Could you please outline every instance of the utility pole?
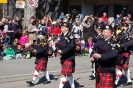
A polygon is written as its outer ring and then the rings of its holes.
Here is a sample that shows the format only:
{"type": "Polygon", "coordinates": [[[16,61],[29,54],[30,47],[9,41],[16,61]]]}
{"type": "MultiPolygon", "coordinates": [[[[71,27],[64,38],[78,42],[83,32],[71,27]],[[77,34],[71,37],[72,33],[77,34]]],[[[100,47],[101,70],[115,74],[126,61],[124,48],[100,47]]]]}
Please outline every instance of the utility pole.
{"type": "Polygon", "coordinates": [[[24,29],[26,27],[28,27],[30,18],[32,17],[30,16],[35,16],[35,8],[30,8],[29,5],[29,0],[25,0],[25,4],[24,13],[24,18],[23,25],[24,29]]]}

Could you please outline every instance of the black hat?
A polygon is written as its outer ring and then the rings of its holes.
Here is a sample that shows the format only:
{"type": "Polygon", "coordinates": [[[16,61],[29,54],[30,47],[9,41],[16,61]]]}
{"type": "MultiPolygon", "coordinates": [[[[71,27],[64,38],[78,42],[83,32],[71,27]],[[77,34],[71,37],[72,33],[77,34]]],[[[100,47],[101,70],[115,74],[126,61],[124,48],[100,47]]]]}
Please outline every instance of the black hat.
{"type": "Polygon", "coordinates": [[[124,24],[121,25],[125,27],[126,27],[130,26],[126,23],[124,24]]]}
{"type": "Polygon", "coordinates": [[[96,29],[102,29],[103,30],[104,29],[104,25],[100,23],[99,22],[96,26],[96,29]]]}
{"type": "Polygon", "coordinates": [[[69,27],[68,23],[66,22],[64,22],[60,25],[62,26],[69,27]]]}
{"type": "Polygon", "coordinates": [[[110,25],[106,25],[104,28],[104,30],[109,30],[113,31],[112,28],[112,26],[110,25]]]}
{"type": "Polygon", "coordinates": [[[99,26],[97,26],[96,29],[103,29],[103,27],[99,26]]]}

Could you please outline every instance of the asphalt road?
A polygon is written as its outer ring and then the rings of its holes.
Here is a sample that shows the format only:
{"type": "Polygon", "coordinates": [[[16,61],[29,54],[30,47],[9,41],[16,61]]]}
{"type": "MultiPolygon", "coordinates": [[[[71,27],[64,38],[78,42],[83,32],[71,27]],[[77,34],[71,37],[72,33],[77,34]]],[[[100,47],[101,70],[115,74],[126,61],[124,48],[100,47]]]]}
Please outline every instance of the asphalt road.
{"type": "MultiPolygon", "coordinates": [[[[14,60],[12,60],[0,62],[0,88],[28,88],[26,83],[24,82],[27,80],[31,80],[32,78],[35,65],[34,62],[35,58],[30,59],[14,60]]],[[[91,62],[89,61],[89,57],[83,56],[77,56],[76,59],[76,71],[74,75],[75,79],[76,88],[95,88],[95,81],[93,80],[89,80],[89,75],[91,75],[91,71],[93,70],[91,67],[91,62]]],[[[46,79],[42,78],[44,74],[42,72],[39,77],[39,78],[35,81],[40,83],[33,88],[43,88],[41,87],[50,88],[58,88],[59,82],[59,74],[61,66],[60,64],[60,60],[57,56],[56,58],[49,58],[48,65],[48,70],[50,74],[50,79],[51,77],[52,83],[47,85],[40,84],[46,79]],[[39,81],[40,80],[42,81],[39,81]]],[[[130,63],[131,73],[132,71],[131,75],[133,78],[133,56],[131,56],[130,63]]],[[[121,88],[133,88],[133,86],[129,87],[118,87],[121,88]]],[[[70,88],[69,84],[64,88],[70,88]]]]}

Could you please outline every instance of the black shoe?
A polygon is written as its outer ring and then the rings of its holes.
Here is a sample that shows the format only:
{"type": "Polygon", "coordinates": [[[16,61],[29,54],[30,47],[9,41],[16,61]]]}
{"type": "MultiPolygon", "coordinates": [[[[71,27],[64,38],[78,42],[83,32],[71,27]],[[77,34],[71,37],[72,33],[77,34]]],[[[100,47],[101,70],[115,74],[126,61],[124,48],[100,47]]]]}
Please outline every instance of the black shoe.
{"type": "Polygon", "coordinates": [[[96,78],[92,75],[90,76],[91,80],[94,80],[96,78]]]}
{"type": "Polygon", "coordinates": [[[114,88],[117,88],[117,85],[115,84],[114,88]]]}
{"type": "Polygon", "coordinates": [[[132,85],[132,82],[127,82],[127,83],[122,86],[127,86],[132,85]]]}
{"type": "Polygon", "coordinates": [[[25,82],[30,85],[27,85],[30,87],[36,85],[30,81],[27,81],[25,82]]]}
{"type": "Polygon", "coordinates": [[[42,84],[47,84],[51,83],[51,81],[46,81],[42,84]]]}

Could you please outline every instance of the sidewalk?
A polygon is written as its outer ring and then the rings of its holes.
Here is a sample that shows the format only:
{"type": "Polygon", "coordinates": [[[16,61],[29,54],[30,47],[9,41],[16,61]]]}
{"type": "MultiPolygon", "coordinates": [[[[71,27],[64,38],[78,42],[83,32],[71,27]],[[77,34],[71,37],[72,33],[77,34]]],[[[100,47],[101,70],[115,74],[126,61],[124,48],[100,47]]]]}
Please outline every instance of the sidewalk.
{"type": "MultiPolygon", "coordinates": [[[[75,83],[76,88],[95,88],[95,80],[90,80],[89,76],[91,75],[91,71],[94,69],[87,69],[89,70],[85,69],[87,70],[81,70],[77,72],[74,73],[75,83]]],[[[11,78],[1,79],[0,82],[0,88],[29,88],[26,83],[27,80],[31,80],[32,79],[32,75],[28,75],[30,76],[25,76],[21,77],[11,78]]],[[[59,73],[50,73],[51,83],[52,84],[48,84],[44,85],[43,83],[45,80],[45,76],[44,78],[42,73],[41,73],[35,83],[38,83],[32,88],[44,88],[42,87],[49,88],[58,88],[60,80],[59,73]]],[[[122,84],[126,82],[125,77],[122,77],[122,78],[119,83],[120,86],[117,88],[133,88],[133,86],[131,86],[123,87],[122,84]]],[[[130,67],[131,75],[132,79],[133,77],[133,67],[130,67]]],[[[70,88],[70,86],[68,82],[67,83],[64,88],[70,88]]]]}

